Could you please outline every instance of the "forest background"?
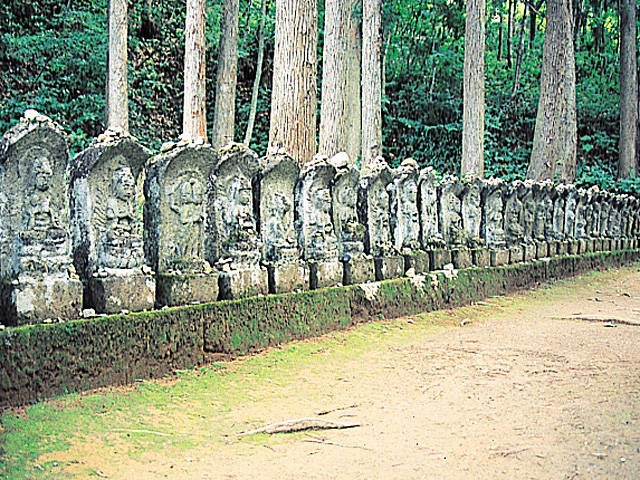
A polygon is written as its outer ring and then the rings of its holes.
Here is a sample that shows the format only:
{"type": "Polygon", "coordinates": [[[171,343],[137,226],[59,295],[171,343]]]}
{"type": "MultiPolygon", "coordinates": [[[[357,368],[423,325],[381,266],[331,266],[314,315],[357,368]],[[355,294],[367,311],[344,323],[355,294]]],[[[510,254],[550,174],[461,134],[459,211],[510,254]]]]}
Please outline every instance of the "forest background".
{"type": "MultiPolygon", "coordinates": [[[[104,129],[107,41],[107,0],[34,0],[5,0],[0,7],[0,133],[16,123],[25,109],[33,107],[62,124],[70,136],[72,155],[82,150],[104,129]]],[[[465,3],[453,0],[396,0],[383,2],[383,154],[393,166],[410,156],[422,166],[433,166],[441,175],[458,172],[461,155],[465,18],[465,3]]],[[[487,0],[486,47],[485,176],[498,176],[508,181],[525,177],[531,153],[539,92],[545,17],[545,2],[508,0],[487,0]]],[[[620,67],[618,2],[611,0],[574,0],[574,31],[578,136],[578,175],[575,183],[581,186],[594,185],[611,190],[640,192],[640,177],[616,181],[620,121],[619,84],[620,67]]],[[[129,2],[129,96],[131,133],[144,144],[157,150],[163,142],[178,138],[182,118],[185,0],[134,0],[129,2]]],[[[258,56],[262,1],[266,1],[265,48],[255,126],[249,147],[265,155],[268,141],[274,42],[275,0],[241,0],[235,140],[242,141],[245,135],[258,56]]],[[[215,100],[215,83],[223,1],[215,0],[207,3],[206,35],[207,47],[207,110],[210,124],[215,100]]],[[[319,2],[319,61],[322,57],[324,4],[319,2]]],[[[318,71],[318,92],[321,87],[322,72],[318,71]]]]}

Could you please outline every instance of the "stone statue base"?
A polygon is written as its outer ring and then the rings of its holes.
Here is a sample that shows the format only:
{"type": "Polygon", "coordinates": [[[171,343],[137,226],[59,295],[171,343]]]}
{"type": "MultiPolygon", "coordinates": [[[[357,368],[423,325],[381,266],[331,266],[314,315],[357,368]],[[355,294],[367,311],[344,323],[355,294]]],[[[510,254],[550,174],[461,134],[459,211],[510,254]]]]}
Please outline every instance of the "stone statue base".
{"type": "Polygon", "coordinates": [[[537,241],[535,242],[536,252],[536,259],[548,258],[549,254],[549,247],[547,242],[545,241],[537,241]]]}
{"type": "Polygon", "coordinates": [[[95,309],[96,313],[116,314],[124,310],[133,311],[140,311],[152,309],[155,303],[156,282],[153,276],[139,273],[117,276],[91,277],[88,282],[88,291],[86,301],[86,307],[95,309]]]}
{"type": "Polygon", "coordinates": [[[509,264],[510,257],[510,253],[508,249],[497,249],[495,250],[490,250],[490,258],[491,266],[500,266],[509,264]]]}
{"type": "Polygon", "coordinates": [[[83,288],[80,280],[51,275],[46,275],[40,280],[16,280],[0,284],[0,323],[9,326],[16,326],[41,323],[48,319],[54,320],[59,319],[67,320],[78,318],[82,308],[82,294],[83,288]]]}
{"type": "Polygon", "coordinates": [[[558,242],[557,251],[557,255],[562,256],[566,256],[568,253],[568,243],[570,242],[564,241],[560,241],[558,242]]]}
{"type": "Polygon", "coordinates": [[[489,250],[486,248],[476,248],[471,250],[473,262],[474,267],[483,268],[490,266],[490,259],[489,250]]]}
{"type": "Polygon", "coordinates": [[[333,261],[308,261],[309,271],[309,289],[332,287],[342,283],[343,279],[343,264],[338,260],[333,261]]]}
{"type": "MultiPolygon", "coordinates": [[[[602,246],[601,251],[610,251],[611,247],[611,241],[612,240],[604,238],[606,239],[602,239],[602,246]]],[[[580,244],[580,254],[587,253],[591,250],[587,250],[587,242],[584,238],[579,240],[580,244]]]]}
{"type": "Polygon", "coordinates": [[[524,247],[520,245],[516,245],[509,248],[510,255],[509,259],[509,263],[513,264],[523,262],[524,260],[524,247]]]}
{"type": "Polygon", "coordinates": [[[452,262],[455,268],[458,269],[470,268],[473,264],[471,251],[466,248],[461,248],[452,250],[452,262]]]}
{"type": "Polygon", "coordinates": [[[530,262],[536,259],[536,254],[537,250],[535,244],[525,244],[523,245],[524,251],[524,261],[526,262],[530,262]]]}
{"type": "Polygon", "coordinates": [[[578,255],[579,253],[579,242],[575,240],[572,240],[568,242],[568,253],[571,255],[578,255]]]}
{"type": "Polygon", "coordinates": [[[309,290],[309,273],[308,264],[301,262],[294,262],[273,266],[268,266],[268,272],[269,278],[268,282],[270,294],[282,293],[309,290]]]}
{"type": "Polygon", "coordinates": [[[405,272],[412,268],[413,268],[416,274],[421,274],[429,272],[431,267],[430,257],[429,253],[424,251],[415,250],[409,255],[404,255],[405,268],[405,272]]]}
{"type": "Polygon", "coordinates": [[[345,285],[351,285],[372,282],[375,280],[375,269],[374,260],[371,258],[359,258],[357,259],[352,259],[347,262],[343,262],[343,274],[342,283],[345,285]]]}
{"type": "Polygon", "coordinates": [[[446,264],[452,263],[451,251],[446,249],[433,249],[429,251],[430,255],[430,266],[431,270],[442,270],[446,264]]]}
{"type": "Polygon", "coordinates": [[[218,300],[218,296],[219,288],[218,283],[219,279],[217,274],[198,275],[194,274],[189,275],[187,274],[180,275],[172,274],[157,274],[156,299],[156,307],[186,305],[213,302],[218,300]]]}
{"type": "Polygon", "coordinates": [[[548,256],[551,257],[555,256],[558,254],[559,242],[555,240],[554,240],[546,242],[548,243],[548,256]]]}
{"type": "Polygon", "coordinates": [[[389,256],[385,257],[378,257],[374,258],[375,272],[375,280],[378,281],[399,278],[404,275],[404,258],[401,256],[389,256]]]}
{"type": "Polygon", "coordinates": [[[219,273],[219,299],[226,300],[236,299],[260,295],[266,295],[268,292],[268,276],[267,269],[256,265],[254,266],[224,271],[219,273]]]}

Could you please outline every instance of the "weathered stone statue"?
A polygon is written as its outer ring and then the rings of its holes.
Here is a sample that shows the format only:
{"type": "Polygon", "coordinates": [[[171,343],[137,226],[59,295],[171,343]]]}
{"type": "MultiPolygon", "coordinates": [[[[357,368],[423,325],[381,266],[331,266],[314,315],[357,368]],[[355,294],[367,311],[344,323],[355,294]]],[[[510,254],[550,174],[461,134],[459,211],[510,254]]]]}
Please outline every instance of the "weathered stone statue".
{"type": "Polygon", "coordinates": [[[438,208],[438,192],[439,186],[434,171],[430,166],[421,170],[419,178],[419,186],[421,230],[422,245],[424,249],[440,248],[445,245],[440,230],[438,208]]]}
{"type": "Polygon", "coordinates": [[[7,325],[17,325],[37,323],[47,320],[76,318],[82,307],[82,287],[72,263],[67,194],[67,179],[68,149],[65,136],[60,126],[47,117],[29,109],[18,124],[5,133],[0,140],[0,323],[7,325]]]}
{"type": "Polygon", "coordinates": [[[208,242],[211,246],[208,260],[220,270],[220,298],[234,298],[267,293],[268,289],[267,269],[260,265],[262,244],[257,228],[257,214],[254,208],[254,186],[262,169],[257,154],[242,144],[229,143],[219,151],[217,165],[210,176],[211,188],[210,217],[208,236],[208,242]]]}
{"type": "Polygon", "coordinates": [[[357,193],[360,180],[359,170],[351,166],[346,153],[339,153],[327,161],[336,168],[336,176],[332,192],[333,218],[334,227],[338,242],[339,256],[343,264],[343,285],[368,282],[374,280],[374,265],[372,257],[364,253],[365,226],[358,220],[357,207],[357,193]]]}
{"type": "Polygon", "coordinates": [[[391,184],[391,224],[393,236],[394,249],[405,254],[411,254],[412,251],[420,249],[420,227],[418,205],[418,180],[419,176],[418,165],[413,159],[405,159],[398,168],[393,171],[393,180],[391,184]]]}
{"type": "Polygon", "coordinates": [[[365,238],[365,251],[373,256],[376,267],[376,280],[400,277],[404,272],[404,261],[393,247],[390,226],[390,197],[388,189],[389,185],[392,181],[392,172],[382,157],[378,157],[368,171],[362,176],[358,193],[358,208],[360,221],[367,227],[365,238]]]}
{"type": "Polygon", "coordinates": [[[536,206],[533,194],[533,186],[534,182],[530,180],[527,180],[519,184],[518,192],[518,196],[523,205],[523,218],[524,238],[524,242],[527,246],[533,244],[534,234],[534,227],[536,212],[536,206]]]}
{"type": "Polygon", "coordinates": [[[554,241],[555,239],[554,222],[553,224],[554,216],[554,205],[557,192],[553,183],[551,182],[544,182],[543,195],[542,199],[544,211],[544,236],[546,241],[554,241]]]}
{"type": "Polygon", "coordinates": [[[132,137],[120,131],[107,130],[86,149],[74,157],[71,164],[71,194],[70,199],[72,222],[74,258],[75,265],[85,285],[85,307],[94,309],[100,313],[115,313],[125,310],[141,310],[153,308],[155,298],[155,281],[150,269],[144,262],[141,206],[144,200],[138,196],[137,189],[149,152],[132,137]]]}
{"type": "Polygon", "coordinates": [[[338,241],[333,225],[332,212],[332,191],[336,173],[335,167],[329,163],[325,157],[320,156],[315,158],[303,168],[295,190],[296,205],[298,209],[298,228],[299,242],[302,252],[302,258],[308,262],[310,271],[310,277],[309,284],[311,288],[331,286],[342,282],[343,268],[339,258],[338,241]]]}
{"type": "Polygon", "coordinates": [[[284,152],[269,153],[262,162],[264,170],[260,184],[260,228],[263,245],[263,262],[267,266],[269,274],[269,293],[276,293],[286,292],[308,288],[308,281],[309,277],[307,265],[300,260],[300,253],[298,249],[297,235],[294,225],[295,213],[294,190],[299,176],[299,168],[296,162],[284,152]]]}
{"type": "Polygon", "coordinates": [[[483,184],[482,179],[474,178],[463,183],[464,188],[461,203],[461,213],[466,245],[471,248],[475,248],[480,246],[484,243],[481,238],[482,207],[482,201],[481,196],[483,184]]]}
{"type": "Polygon", "coordinates": [[[505,240],[508,247],[513,247],[520,246],[524,241],[524,207],[522,202],[518,195],[519,191],[522,187],[522,181],[517,180],[505,189],[504,223],[505,235],[505,240]]]}
{"type": "Polygon", "coordinates": [[[560,184],[555,187],[555,197],[553,203],[552,223],[553,227],[553,237],[555,240],[562,241],[566,238],[564,226],[565,218],[565,208],[567,192],[568,192],[566,184],[560,184]]]}
{"type": "Polygon", "coordinates": [[[488,248],[497,250],[502,249],[506,246],[506,239],[504,227],[503,206],[503,194],[505,187],[504,182],[499,179],[489,179],[484,182],[483,196],[484,198],[484,237],[488,248]]]}
{"type": "Polygon", "coordinates": [[[444,242],[447,245],[454,248],[459,248],[465,245],[465,237],[462,223],[461,208],[461,196],[464,190],[464,186],[460,183],[458,178],[454,176],[447,176],[442,181],[440,185],[440,202],[439,221],[444,242]]]}
{"type": "Polygon", "coordinates": [[[160,154],[152,158],[148,166],[144,189],[147,200],[144,207],[146,259],[157,273],[157,306],[170,306],[213,301],[218,299],[218,275],[212,269],[207,257],[205,238],[209,223],[208,200],[209,196],[208,177],[217,160],[217,156],[211,147],[200,142],[182,142],[177,144],[166,143],[160,154]]]}
{"type": "Polygon", "coordinates": [[[586,201],[587,193],[583,188],[577,189],[576,198],[575,214],[574,223],[574,238],[578,240],[582,240],[587,238],[586,226],[585,209],[585,205],[586,201]]]}

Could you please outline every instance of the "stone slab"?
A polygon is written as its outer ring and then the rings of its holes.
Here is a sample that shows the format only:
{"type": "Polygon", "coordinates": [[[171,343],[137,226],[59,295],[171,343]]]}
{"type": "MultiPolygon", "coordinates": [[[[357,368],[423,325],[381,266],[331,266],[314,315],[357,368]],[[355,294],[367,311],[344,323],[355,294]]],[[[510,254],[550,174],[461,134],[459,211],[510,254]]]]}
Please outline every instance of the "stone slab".
{"type": "Polygon", "coordinates": [[[303,262],[294,262],[292,263],[287,263],[275,266],[268,267],[268,279],[269,293],[273,294],[278,293],[285,293],[299,291],[304,291],[309,289],[309,270],[307,264],[303,262]]]}
{"type": "Polygon", "coordinates": [[[415,273],[419,274],[426,273],[430,271],[431,263],[430,254],[425,251],[414,250],[410,255],[404,255],[405,267],[405,272],[412,268],[414,269],[415,273]]]}
{"type": "Polygon", "coordinates": [[[524,246],[523,244],[524,252],[524,261],[526,262],[530,262],[536,259],[537,249],[535,244],[525,244],[524,246]]]}
{"type": "Polygon", "coordinates": [[[500,249],[496,250],[490,250],[491,266],[495,266],[508,265],[510,258],[510,251],[507,249],[500,249]]]}
{"type": "Polygon", "coordinates": [[[219,287],[218,284],[218,276],[216,273],[207,275],[190,275],[158,274],[156,280],[156,307],[186,305],[212,302],[218,300],[219,287]]]}
{"type": "Polygon", "coordinates": [[[524,247],[522,246],[514,246],[509,248],[509,262],[510,264],[519,263],[523,261],[524,261],[524,247]]]}
{"type": "Polygon", "coordinates": [[[15,282],[5,282],[0,285],[0,323],[9,326],[15,326],[40,323],[48,319],[54,320],[59,319],[67,320],[78,318],[82,308],[83,286],[79,280],[66,278],[61,279],[44,277],[41,281],[15,282]]]}
{"type": "Polygon", "coordinates": [[[375,267],[373,258],[362,258],[358,259],[352,259],[347,262],[343,262],[343,276],[342,283],[345,285],[350,285],[370,282],[375,281],[375,267]]]}
{"type": "Polygon", "coordinates": [[[491,263],[489,251],[487,248],[476,248],[471,250],[473,263],[474,266],[481,268],[490,266],[490,261],[491,263]]]}
{"type": "Polygon", "coordinates": [[[404,275],[404,258],[401,256],[388,256],[384,257],[378,257],[374,258],[375,272],[375,277],[376,281],[386,280],[390,279],[399,278],[404,275]]]}
{"type": "Polygon", "coordinates": [[[226,300],[236,299],[260,295],[266,295],[268,292],[268,273],[266,268],[257,266],[252,268],[240,268],[219,272],[219,300],[226,300]]]}
{"type": "Polygon", "coordinates": [[[579,239],[578,241],[577,239],[579,246],[579,254],[583,254],[588,253],[587,247],[587,243],[585,239],[579,239]]]}
{"type": "Polygon", "coordinates": [[[559,255],[558,254],[558,246],[559,242],[555,240],[553,240],[547,242],[548,246],[548,256],[550,257],[559,255]]]}
{"type": "Polygon", "coordinates": [[[537,241],[535,242],[536,252],[536,259],[546,258],[549,257],[549,246],[547,242],[541,241],[537,241]]]}
{"type": "Polygon", "coordinates": [[[575,240],[569,240],[568,243],[567,247],[568,247],[567,253],[571,255],[576,255],[580,253],[579,250],[579,242],[575,240]]]}
{"type": "Polygon", "coordinates": [[[443,269],[445,265],[452,262],[451,251],[446,249],[433,249],[429,251],[430,257],[430,270],[439,270],[443,269]]]}
{"type": "Polygon", "coordinates": [[[131,311],[140,311],[152,309],[155,303],[156,284],[153,276],[140,273],[135,275],[113,276],[102,278],[91,277],[88,282],[88,289],[85,307],[95,309],[97,313],[105,313],[110,314],[119,313],[124,310],[131,311]]]}
{"type": "Polygon", "coordinates": [[[559,241],[557,247],[557,255],[562,256],[566,256],[569,252],[569,242],[567,241],[559,241]]]}
{"type": "Polygon", "coordinates": [[[308,262],[309,278],[309,288],[312,289],[323,288],[335,286],[342,284],[343,276],[343,264],[338,260],[333,261],[319,261],[321,262],[311,261],[308,262]]]}
{"type": "Polygon", "coordinates": [[[456,269],[460,269],[469,268],[473,266],[473,258],[472,254],[470,250],[465,248],[455,249],[451,250],[452,262],[456,269]]]}

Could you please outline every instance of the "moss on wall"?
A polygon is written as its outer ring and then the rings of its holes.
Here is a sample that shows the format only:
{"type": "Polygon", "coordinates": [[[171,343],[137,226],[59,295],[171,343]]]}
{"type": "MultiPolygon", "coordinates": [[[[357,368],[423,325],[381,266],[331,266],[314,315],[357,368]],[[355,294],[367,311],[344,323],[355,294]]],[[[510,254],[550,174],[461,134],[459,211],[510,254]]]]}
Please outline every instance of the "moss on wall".
{"type": "Polygon", "coordinates": [[[220,302],[131,314],[11,328],[0,331],[0,407],[22,405],[67,392],[84,390],[101,386],[123,384],[139,379],[156,377],[202,364],[206,353],[242,354],[292,340],[316,336],[332,330],[345,328],[354,323],[464,305],[494,295],[500,295],[535,286],[543,282],[599,269],[615,268],[640,259],[640,250],[632,250],[557,257],[534,262],[490,268],[472,268],[449,273],[433,272],[427,275],[345,287],[220,302]]]}

